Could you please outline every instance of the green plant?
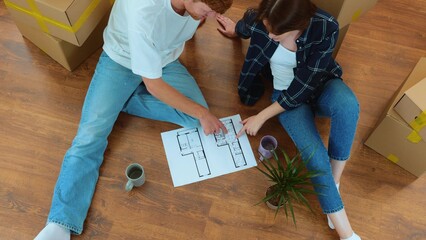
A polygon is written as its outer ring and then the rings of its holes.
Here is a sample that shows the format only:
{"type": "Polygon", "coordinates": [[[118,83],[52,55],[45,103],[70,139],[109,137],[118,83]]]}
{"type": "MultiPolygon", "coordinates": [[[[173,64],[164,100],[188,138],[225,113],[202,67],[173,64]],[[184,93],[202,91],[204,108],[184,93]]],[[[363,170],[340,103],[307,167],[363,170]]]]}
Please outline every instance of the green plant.
{"type": "MultiPolygon", "coordinates": [[[[275,217],[277,216],[279,210],[283,207],[287,220],[290,211],[294,223],[296,227],[296,221],[294,213],[293,202],[301,203],[311,210],[309,211],[314,212],[305,196],[307,194],[318,194],[311,188],[315,186],[310,180],[314,177],[322,175],[322,173],[315,171],[310,171],[306,168],[306,164],[302,159],[299,151],[294,157],[289,157],[283,149],[279,149],[285,159],[281,159],[277,154],[278,150],[273,151],[273,157],[259,161],[265,169],[257,168],[261,172],[268,178],[272,185],[268,187],[265,197],[257,204],[264,203],[271,205],[276,206],[275,217]]],[[[312,155],[306,161],[310,161],[312,155]]]]}

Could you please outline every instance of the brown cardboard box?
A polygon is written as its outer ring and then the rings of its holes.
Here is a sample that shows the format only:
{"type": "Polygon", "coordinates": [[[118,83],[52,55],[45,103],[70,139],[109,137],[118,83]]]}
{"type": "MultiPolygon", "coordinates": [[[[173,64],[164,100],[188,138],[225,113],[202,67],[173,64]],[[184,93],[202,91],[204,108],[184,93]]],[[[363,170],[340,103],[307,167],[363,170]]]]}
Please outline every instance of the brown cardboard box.
{"type": "Polygon", "coordinates": [[[52,36],[24,23],[17,21],[15,22],[22,35],[42,50],[65,68],[71,71],[78,67],[82,62],[90,56],[103,45],[103,32],[108,20],[108,16],[107,14],[94,30],[92,33],[81,47],[79,47],[60,39],[52,36]]]}
{"type": "Polygon", "coordinates": [[[362,15],[374,6],[377,2],[377,0],[310,0],[320,8],[326,11],[336,18],[339,23],[340,30],[339,34],[339,38],[336,44],[335,50],[333,54],[334,58],[336,56],[342,42],[348,29],[351,22],[355,21],[362,15]]]}
{"type": "Polygon", "coordinates": [[[336,57],[338,52],[340,48],[344,38],[350,26],[351,25],[347,25],[342,28],[343,27],[340,27],[339,32],[339,36],[335,46],[335,48],[333,52],[333,56],[334,58],[336,57]]]}
{"type": "Polygon", "coordinates": [[[425,78],[416,84],[405,92],[394,107],[394,110],[413,128],[415,132],[412,137],[417,141],[421,140],[426,141],[426,82],[426,78],[425,78]]]}
{"type": "Polygon", "coordinates": [[[414,142],[412,136],[413,130],[396,112],[393,107],[409,88],[413,86],[421,80],[426,77],[426,57],[422,57],[407,79],[397,92],[384,113],[378,125],[368,138],[365,144],[377,152],[418,177],[423,174],[426,169],[426,142],[424,141],[414,142]]]}
{"type": "Polygon", "coordinates": [[[310,0],[320,8],[326,11],[336,18],[342,28],[343,27],[350,24],[351,22],[355,21],[362,15],[374,6],[377,2],[377,0],[310,0]]]}
{"type": "Polygon", "coordinates": [[[26,24],[58,38],[64,40],[77,46],[82,46],[102,19],[109,11],[112,5],[112,0],[30,0],[4,0],[5,3],[15,22],[25,23],[26,24]]]}

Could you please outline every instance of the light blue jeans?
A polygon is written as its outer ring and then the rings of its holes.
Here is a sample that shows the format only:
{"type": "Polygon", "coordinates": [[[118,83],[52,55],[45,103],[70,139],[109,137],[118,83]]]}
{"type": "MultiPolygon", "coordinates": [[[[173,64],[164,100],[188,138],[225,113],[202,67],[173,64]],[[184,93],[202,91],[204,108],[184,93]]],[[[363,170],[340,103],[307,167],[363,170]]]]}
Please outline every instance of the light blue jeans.
{"type": "MultiPolygon", "coordinates": [[[[70,230],[75,234],[81,234],[83,230],[83,224],[92,200],[99,174],[99,169],[103,161],[104,152],[107,146],[107,139],[119,114],[123,111],[141,117],[170,122],[186,127],[199,125],[199,121],[163,103],[148,93],[140,76],[133,74],[132,71],[114,62],[103,51],[101,55],[91,82],[84,103],[79,128],[70,148],[66,153],[54,191],[48,222],[56,223],[70,230]]],[[[183,65],[177,60],[163,68],[163,80],[192,100],[206,107],[207,104],[196,82],[183,65]]]]}
{"type": "MultiPolygon", "coordinates": [[[[307,165],[308,169],[322,172],[324,175],[312,179],[312,183],[321,185],[324,187],[315,187],[322,210],[326,214],[337,212],[343,209],[344,206],[335,184],[332,174],[330,159],[345,161],[350,157],[350,153],[356,130],[357,123],[359,116],[359,104],[354,94],[348,86],[341,79],[334,79],[327,82],[321,94],[315,103],[310,105],[304,104],[294,109],[283,112],[278,117],[281,124],[284,128],[295,144],[298,150],[302,152],[302,159],[307,160],[313,152],[313,154],[307,165]],[[329,117],[331,121],[328,148],[323,143],[314,121],[315,115],[322,117],[329,117]]],[[[276,101],[281,91],[274,90],[271,98],[272,102],[276,101]]]]}

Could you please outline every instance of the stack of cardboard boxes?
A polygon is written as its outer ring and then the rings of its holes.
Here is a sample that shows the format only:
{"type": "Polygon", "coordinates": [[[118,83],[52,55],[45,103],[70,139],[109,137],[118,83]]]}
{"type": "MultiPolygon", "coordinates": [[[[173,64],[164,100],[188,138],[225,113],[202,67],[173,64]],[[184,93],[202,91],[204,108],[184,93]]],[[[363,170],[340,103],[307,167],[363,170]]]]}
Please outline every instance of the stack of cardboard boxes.
{"type": "Polygon", "coordinates": [[[391,161],[402,167],[416,176],[422,175],[426,169],[426,57],[422,57],[409,76],[397,92],[379,121],[377,126],[365,143],[368,146],[391,161]]]}
{"type": "Polygon", "coordinates": [[[22,35],[33,43],[68,70],[72,71],[88,57],[101,47],[103,43],[102,34],[108,20],[109,12],[113,3],[113,0],[8,0],[4,0],[6,5],[22,35]]]}
{"type": "Polygon", "coordinates": [[[351,22],[355,21],[362,15],[374,6],[377,2],[377,0],[310,0],[320,8],[324,10],[329,13],[336,18],[339,24],[339,37],[335,49],[333,53],[333,57],[337,57],[337,53],[348,30],[351,22]]]}

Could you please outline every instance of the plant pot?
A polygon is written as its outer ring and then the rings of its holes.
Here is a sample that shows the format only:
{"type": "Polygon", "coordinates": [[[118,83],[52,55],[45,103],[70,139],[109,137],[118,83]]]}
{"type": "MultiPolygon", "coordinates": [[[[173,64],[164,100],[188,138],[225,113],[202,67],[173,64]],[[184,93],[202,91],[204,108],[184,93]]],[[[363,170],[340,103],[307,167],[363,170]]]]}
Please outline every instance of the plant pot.
{"type": "Polygon", "coordinates": [[[265,202],[268,207],[273,210],[276,210],[278,207],[278,205],[275,205],[271,203],[268,201],[265,202]]]}
{"type": "MultiPolygon", "coordinates": [[[[276,210],[278,207],[279,202],[279,198],[273,198],[265,202],[267,206],[271,209],[276,210]]],[[[273,185],[269,187],[268,188],[265,194],[267,196],[269,196],[276,186],[277,185],[273,185]]],[[[286,203],[281,204],[283,205],[286,203]]]]}

